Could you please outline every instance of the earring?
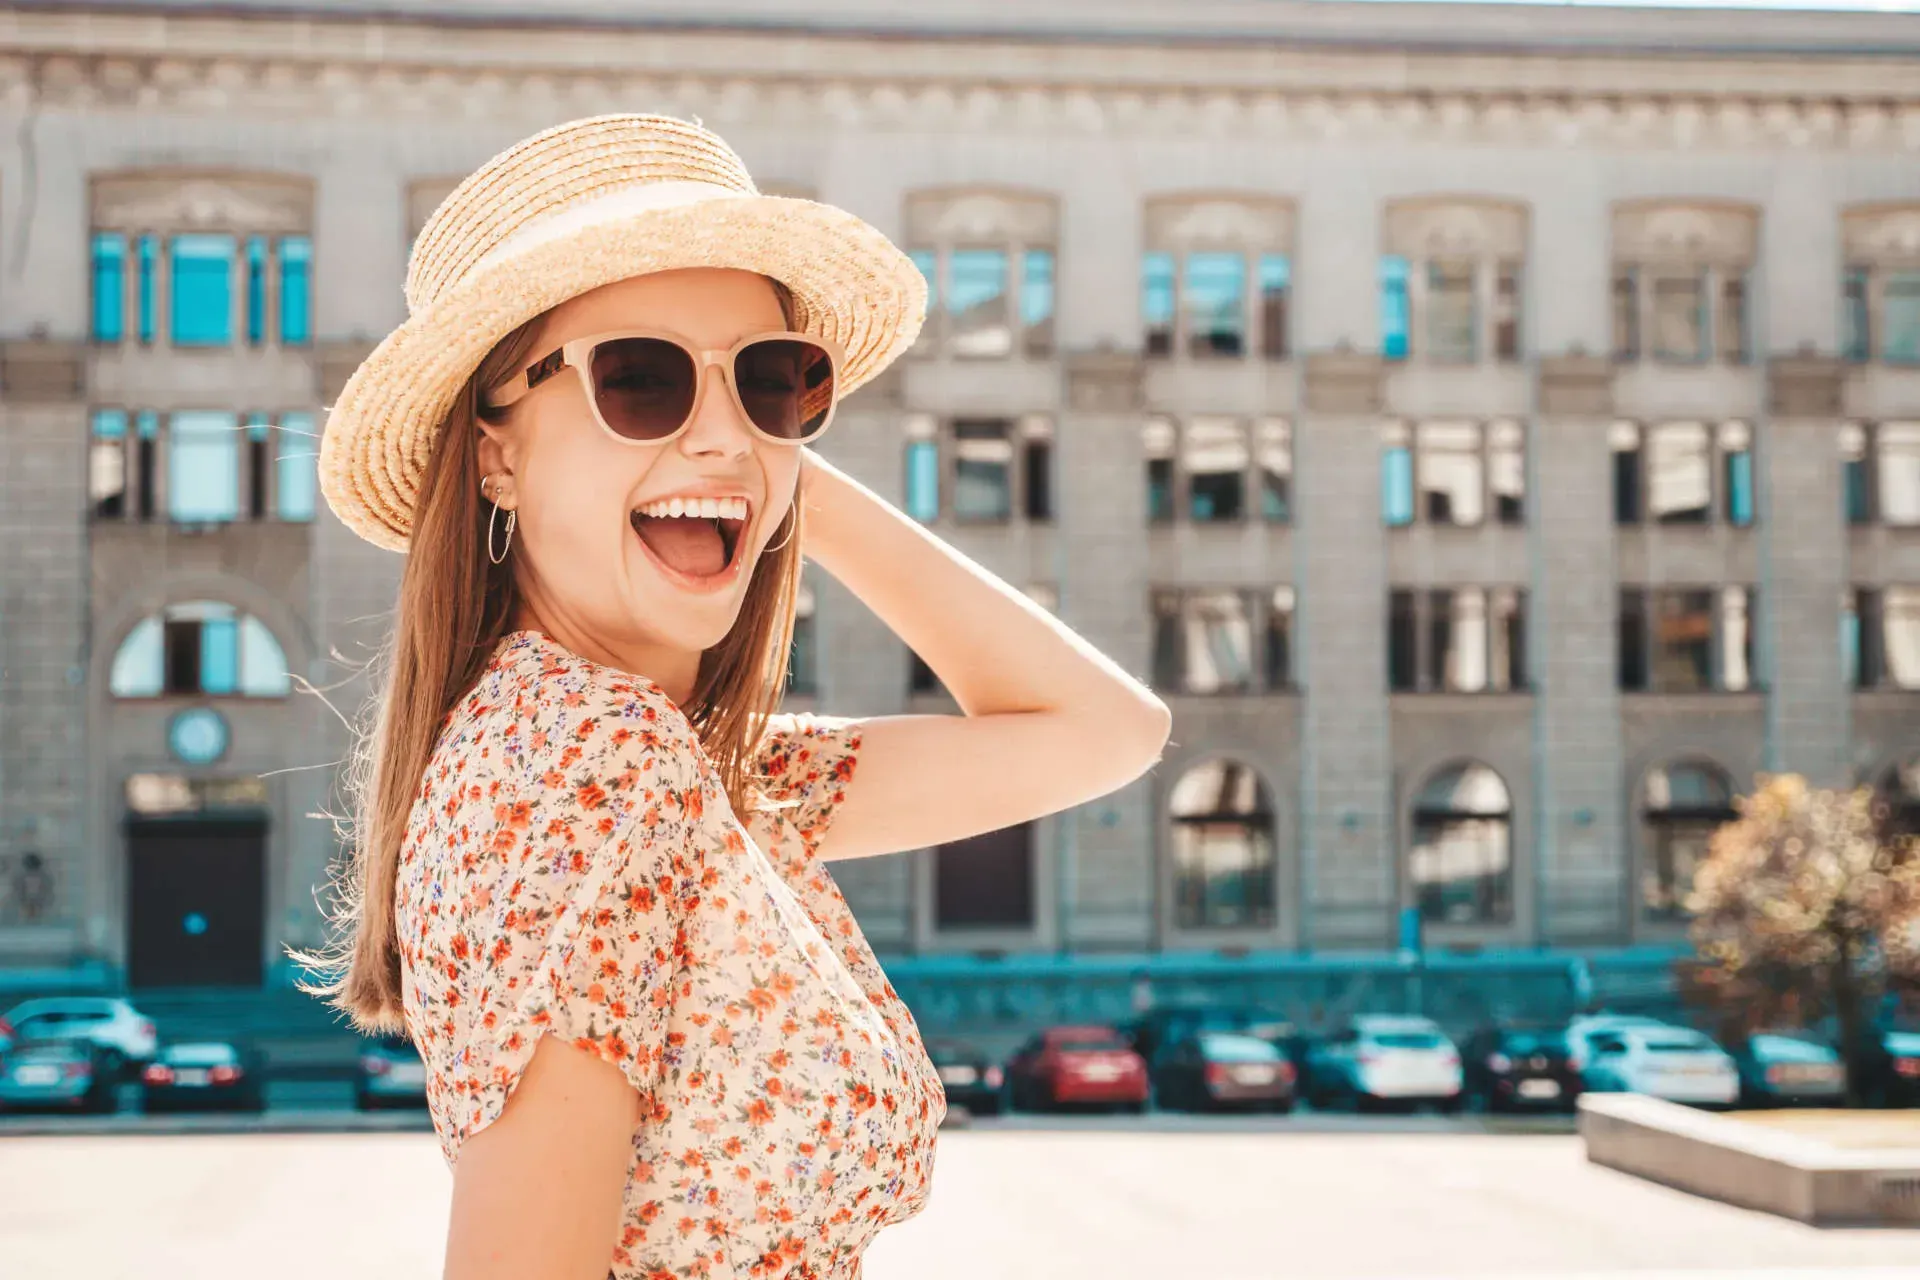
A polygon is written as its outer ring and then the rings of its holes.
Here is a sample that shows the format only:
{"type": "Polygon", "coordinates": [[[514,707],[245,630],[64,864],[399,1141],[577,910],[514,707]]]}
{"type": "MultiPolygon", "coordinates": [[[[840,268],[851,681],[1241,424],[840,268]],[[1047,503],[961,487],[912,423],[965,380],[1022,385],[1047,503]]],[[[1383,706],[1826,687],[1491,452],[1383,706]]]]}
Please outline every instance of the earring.
{"type": "MultiPolygon", "coordinates": [[[[507,513],[505,542],[496,556],[495,551],[495,529],[500,510],[497,498],[493,498],[487,534],[487,553],[490,561],[496,566],[504,563],[510,551],[518,514],[510,508],[507,513]]],[[[489,486],[498,488],[495,478],[490,476],[483,480],[482,490],[485,497],[489,486]]]]}
{"type": "Polygon", "coordinates": [[[779,550],[790,542],[797,523],[796,513],[790,509],[789,515],[785,522],[787,526],[787,533],[780,543],[763,548],[763,554],[779,550]]]}

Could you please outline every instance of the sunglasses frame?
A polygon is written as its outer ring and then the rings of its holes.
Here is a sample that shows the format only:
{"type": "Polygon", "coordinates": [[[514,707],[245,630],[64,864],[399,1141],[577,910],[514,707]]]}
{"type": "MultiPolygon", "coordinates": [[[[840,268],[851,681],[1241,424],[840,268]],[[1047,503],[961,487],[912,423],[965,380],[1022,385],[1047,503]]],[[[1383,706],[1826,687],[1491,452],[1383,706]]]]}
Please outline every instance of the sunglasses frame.
{"type": "Polygon", "coordinates": [[[770,330],[748,334],[726,349],[703,349],[679,333],[658,328],[639,328],[604,332],[571,339],[488,392],[488,408],[507,409],[570,366],[575,370],[592,415],[602,431],[619,444],[650,447],[668,443],[685,433],[694,420],[705,390],[707,368],[717,366],[720,377],[748,429],[761,441],[794,448],[815,442],[832,426],[841,397],[837,386],[845,366],[844,348],[830,337],[787,330],[770,330]],[[598,346],[611,341],[634,338],[661,340],[677,346],[692,358],[695,370],[694,394],[685,419],[672,432],[657,438],[637,439],[620,434],[609,425],[602,414],[593,385],[592,353],[598,346]],[[821,427],[801,440],[775,436],[759,428],[742,400],[734,376],[734,361],[750,345],[769,340],[800,341],[823,349],[833,364],[835,388],[821,427]]]}

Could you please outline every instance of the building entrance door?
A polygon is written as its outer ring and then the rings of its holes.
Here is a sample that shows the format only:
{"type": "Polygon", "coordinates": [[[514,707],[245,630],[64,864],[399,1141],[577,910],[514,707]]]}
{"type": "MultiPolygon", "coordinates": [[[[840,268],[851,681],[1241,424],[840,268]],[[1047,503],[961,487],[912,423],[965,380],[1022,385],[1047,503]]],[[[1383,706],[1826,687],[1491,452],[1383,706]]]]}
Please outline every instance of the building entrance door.
{"type": "Polygon", "coordinates": [[[169,818],[130,817],[126,828],[129,918],[128,982],[131,987],[220,986],[260,987],[263,977],[266,845],[268,824],[263,813],[169,818]]]}

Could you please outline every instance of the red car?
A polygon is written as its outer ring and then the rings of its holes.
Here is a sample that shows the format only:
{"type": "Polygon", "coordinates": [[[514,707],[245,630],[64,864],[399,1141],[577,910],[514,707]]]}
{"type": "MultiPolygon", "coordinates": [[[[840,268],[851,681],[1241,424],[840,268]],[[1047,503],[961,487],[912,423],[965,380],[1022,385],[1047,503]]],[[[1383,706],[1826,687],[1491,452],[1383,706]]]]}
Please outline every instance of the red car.
{"type": "Polygon", "coordinates": [[[1008,1063],[1007,1071],[1012,1109],[1038,1111],[1076,1105],[1116,1106],[1135,1113],[1145,1111],[1150,1093],[1146,1064],[1116,1029],[1104,1026],[1070,1026],[1051,1028],[1028,1041],[1008,1063]]]}

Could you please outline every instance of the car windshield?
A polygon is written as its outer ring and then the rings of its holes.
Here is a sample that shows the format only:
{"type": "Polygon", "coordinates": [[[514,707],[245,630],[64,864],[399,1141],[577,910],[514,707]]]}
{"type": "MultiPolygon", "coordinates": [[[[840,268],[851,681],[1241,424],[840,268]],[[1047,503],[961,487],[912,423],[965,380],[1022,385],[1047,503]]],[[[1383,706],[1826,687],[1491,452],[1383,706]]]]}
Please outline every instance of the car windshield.
{"type": "Polygon", "coordinates": [[[1370,1043],[1381,1048],[1413,1050],[1436,1050],[1445,1047],[1444,1039],[1438,1033],[1418,1031],[1370,1032],[1364,1038],[1370,1043]]]}
{"type": "Polygon", "coordinates": [[[1055,1047],[1062,1052],[1110,1052],[1127,1050],[1129,1046],[1117,1037],[1106,1037],[1084,1036],[1064,1039],[1057,1041],[1055,1047]]]}
{"type": "Polygon", "coordinates": [[[1566,1054],[1567,1044],[1564,1034],[1557,1032],[1516,1031],[1507,1033],[1502,1039],[1502,1046],[1506,1052],[1513,1054],[1566,1054]]]}

